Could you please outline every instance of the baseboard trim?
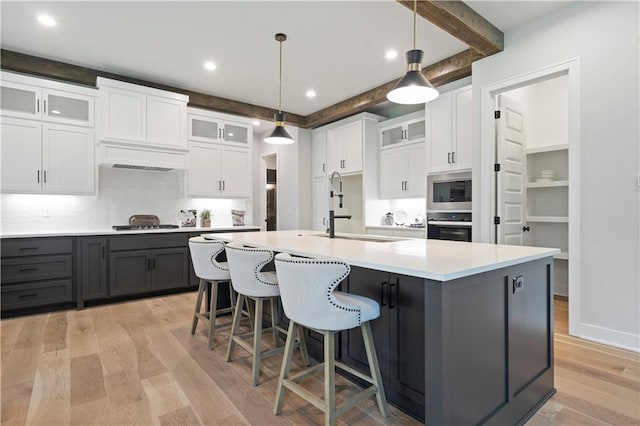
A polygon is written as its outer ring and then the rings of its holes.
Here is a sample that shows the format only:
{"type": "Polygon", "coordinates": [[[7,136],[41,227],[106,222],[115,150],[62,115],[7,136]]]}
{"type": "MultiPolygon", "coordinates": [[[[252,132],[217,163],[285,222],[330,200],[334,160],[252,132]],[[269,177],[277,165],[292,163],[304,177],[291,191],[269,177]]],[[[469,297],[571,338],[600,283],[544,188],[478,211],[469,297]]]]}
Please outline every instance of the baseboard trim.
{"type": "Polygon", "coordinates": [[[595,342],[631,351],[640,353],[640,335],[633,334],[585,323],[580,323],[580,334],[578,337],[595,342]]]}

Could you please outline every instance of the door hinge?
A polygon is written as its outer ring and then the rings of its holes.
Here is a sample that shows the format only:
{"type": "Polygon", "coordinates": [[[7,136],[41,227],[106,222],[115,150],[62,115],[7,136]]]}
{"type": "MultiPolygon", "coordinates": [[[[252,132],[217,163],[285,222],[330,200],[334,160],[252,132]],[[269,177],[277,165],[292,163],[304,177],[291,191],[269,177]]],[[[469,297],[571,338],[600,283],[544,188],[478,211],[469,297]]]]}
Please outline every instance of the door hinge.
{"type": "Polygon", "coordinates": [[[501,117],[501,111],[499,110],[495,111],[494,112],[494,118],[496,119],[500,119],[501,117]]]}
{"type": "Polygon", "coordinates": [[[494,172],[499,172],[501,171],[501,167],[500,163],[495,163],[494,166],[494,172]]]}
{"type": "Polygon", "coordinates": [[[494,225],[500,225],[500,218],[499,216],[495,216],[494,219],[494,225]]]}

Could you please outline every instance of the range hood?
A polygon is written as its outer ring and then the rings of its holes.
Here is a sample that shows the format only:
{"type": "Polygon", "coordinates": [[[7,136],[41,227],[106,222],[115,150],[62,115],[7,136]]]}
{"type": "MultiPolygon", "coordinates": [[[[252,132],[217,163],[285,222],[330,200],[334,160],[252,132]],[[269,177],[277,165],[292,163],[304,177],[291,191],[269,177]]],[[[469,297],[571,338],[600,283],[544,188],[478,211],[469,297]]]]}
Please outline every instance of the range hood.
{"type": "Polygon", "coordinates": [[[185,151],[163,150],[153,147],[145,147],[101,141],[99,149],[99,164],[116,168],[122,168],[142,170],[157,171],[186,170],[188,163],[188,153],[185,151]]]}

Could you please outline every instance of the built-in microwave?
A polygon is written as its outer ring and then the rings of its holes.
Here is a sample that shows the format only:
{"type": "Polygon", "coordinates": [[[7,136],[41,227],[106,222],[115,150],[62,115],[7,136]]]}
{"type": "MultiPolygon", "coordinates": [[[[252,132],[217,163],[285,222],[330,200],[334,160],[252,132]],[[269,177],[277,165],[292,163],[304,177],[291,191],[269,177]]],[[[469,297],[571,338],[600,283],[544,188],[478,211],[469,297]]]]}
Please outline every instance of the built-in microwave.
{"type": "Polygon", "coordinates": [[[471,211],[472,207],[472,181],[471,172],[453,173],[430,175],[427,178],[427,207],[429,211],[449,210],[462,211],[471,211]]]}

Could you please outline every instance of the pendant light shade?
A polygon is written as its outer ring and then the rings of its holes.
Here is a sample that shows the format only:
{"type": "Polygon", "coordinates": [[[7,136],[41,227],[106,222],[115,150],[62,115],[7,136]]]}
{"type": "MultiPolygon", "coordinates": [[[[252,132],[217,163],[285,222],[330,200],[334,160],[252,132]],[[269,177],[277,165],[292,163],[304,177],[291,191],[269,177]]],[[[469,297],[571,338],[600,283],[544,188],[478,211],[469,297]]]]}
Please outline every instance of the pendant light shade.
{"type": "Polygon", "coordinates": [[[281,109],[282,91],[282,44],[286,39],[286,34],[279,33],[275,35],[276,42],[277,40],[280,45],[280,57],[279,80],[279,94],[278,111],[275,115],[275,127],[271,134],[263,140],[267,143],[280,145],[293,144],[295,141],[286,130],[284,124],[285,116],[281,109]]]}
{"type": "Polygon", "coordinates": [[[392,102],[400,104],[419,104],[429,102],[437,98],[439,93],[422,73],[421,69],[424,52],[415,48],[416,40],[416,16],[417,0],[414,0],[414,31],[413,40],[414,48],[406,53],[408,68],[407,72],[404,77],[399,80],[391,91],[387,95],[387,99],[392,102]]]}

